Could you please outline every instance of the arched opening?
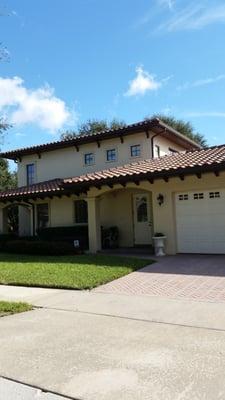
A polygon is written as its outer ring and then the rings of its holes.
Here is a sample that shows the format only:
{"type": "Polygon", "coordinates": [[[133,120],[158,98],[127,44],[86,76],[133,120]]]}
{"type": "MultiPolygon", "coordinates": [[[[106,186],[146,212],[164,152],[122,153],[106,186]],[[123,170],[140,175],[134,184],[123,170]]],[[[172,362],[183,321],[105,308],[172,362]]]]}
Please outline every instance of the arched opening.
{"type": "Polygon", "coordinates": [[[2,233],[7,234],[14,234],[18,236],[30,236],[33,234],[32,229],[33,221],[32,217],[33,211],[33,204],[16,203],[12,203],[5,206],[2,210],[2,233]],[[24,223],[18,223],[22,221],[24,223]]]}

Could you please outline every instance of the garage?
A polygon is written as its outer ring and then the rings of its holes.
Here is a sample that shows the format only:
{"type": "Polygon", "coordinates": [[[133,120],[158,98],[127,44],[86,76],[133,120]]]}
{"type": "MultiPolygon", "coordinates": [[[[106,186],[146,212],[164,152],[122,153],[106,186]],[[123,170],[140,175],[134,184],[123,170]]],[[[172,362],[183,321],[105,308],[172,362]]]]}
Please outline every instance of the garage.
{"type": "Polygon", "coordinates": [[[219,190],[212,189],[214,190],[200,191],[190,191],[175,194],[176,221],[177,231],[177,253],[192,253],[215,254],[225,254],[225,190],[217,189],[219,190]]]}

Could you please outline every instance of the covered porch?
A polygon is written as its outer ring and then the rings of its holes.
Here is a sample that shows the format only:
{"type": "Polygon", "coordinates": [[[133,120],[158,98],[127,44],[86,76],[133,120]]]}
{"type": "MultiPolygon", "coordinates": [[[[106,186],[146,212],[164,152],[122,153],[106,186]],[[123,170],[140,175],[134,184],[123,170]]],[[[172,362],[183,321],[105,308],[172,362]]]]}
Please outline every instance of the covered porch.
{"type": "MultiPolygon", "coordinates": [[[[131,183],[125,186],[118,184],[112,187],[104,187],[100,189],[94,188],[90,188],[87,193],[75,194],[71,193],[66,195],[46,195],[41,198],[34,198],[11,201],[1,202],[0,207],[0,233],[5,234],[9,234],[8,213],[11,207],[18,207],[18,235],[21,237],[36,236],[39,230],[49,228],[77,227],[77,231],[87,229],[89,247],[89,251],[92,253],[111,247],[104,238],[104,233],[111,228],[116,228],[118,232],[118,238],[116,243],[112,244],[112,247],[121,248],[143,247],[147,249],[152,247],[153,223],[153,208],[152,193],[150,185],[148,189],[140,187],[131,183]]],[[[73,239],[79,239],[79,235],[73,239]]]]}

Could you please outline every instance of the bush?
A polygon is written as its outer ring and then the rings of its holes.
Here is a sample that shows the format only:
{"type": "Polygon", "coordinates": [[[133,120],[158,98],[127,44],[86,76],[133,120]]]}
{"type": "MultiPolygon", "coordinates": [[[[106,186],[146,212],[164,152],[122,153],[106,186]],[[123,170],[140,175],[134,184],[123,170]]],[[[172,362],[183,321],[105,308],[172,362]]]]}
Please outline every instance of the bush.
{"type": "Polygon", "coordinates": [[[40,239],[44,241],[59,241],[68,242],[73,244],[74,239],[75,240],[79,240],[80,246],[80,248],[84,249],[88,249],[88,226],[86,225],[81,225],[81,226],[59,227],[54,227],[44,228],[37,231],[37,234],[40,239]]]}
{"type": "Polygon", "coordinates": [[[29,241],[20,239],[22,240],[14,240],[6,242],[2,247],[1,250],[2,251],[10,253],[22,254],[39,255],[69,255],[81,253],[79,249],[75,249],[72,243],[64,242],[50,242],[38,240],[34,241],[29,241]]]}
{"type": "Polygon", "coordinates": [[[17,239],[17,235],[13,234],[1,234],[0,237],[0,252],[3,249],[6,243],[6,242],[10,241],[15,240],[17,239]]]}

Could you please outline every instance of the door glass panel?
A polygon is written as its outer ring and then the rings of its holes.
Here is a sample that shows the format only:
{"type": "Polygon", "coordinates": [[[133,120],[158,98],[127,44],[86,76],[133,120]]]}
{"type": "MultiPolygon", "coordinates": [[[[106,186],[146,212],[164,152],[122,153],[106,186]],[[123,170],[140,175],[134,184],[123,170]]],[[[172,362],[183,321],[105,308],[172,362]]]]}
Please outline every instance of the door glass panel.
{"type": "Polygon", "coordinates": [[[146,197],[139,197],[141,198],[137,198],[136,201],[137,218],[137,222],[146,222],[148,219],[147,205],[147,201],[146,197]]]}

